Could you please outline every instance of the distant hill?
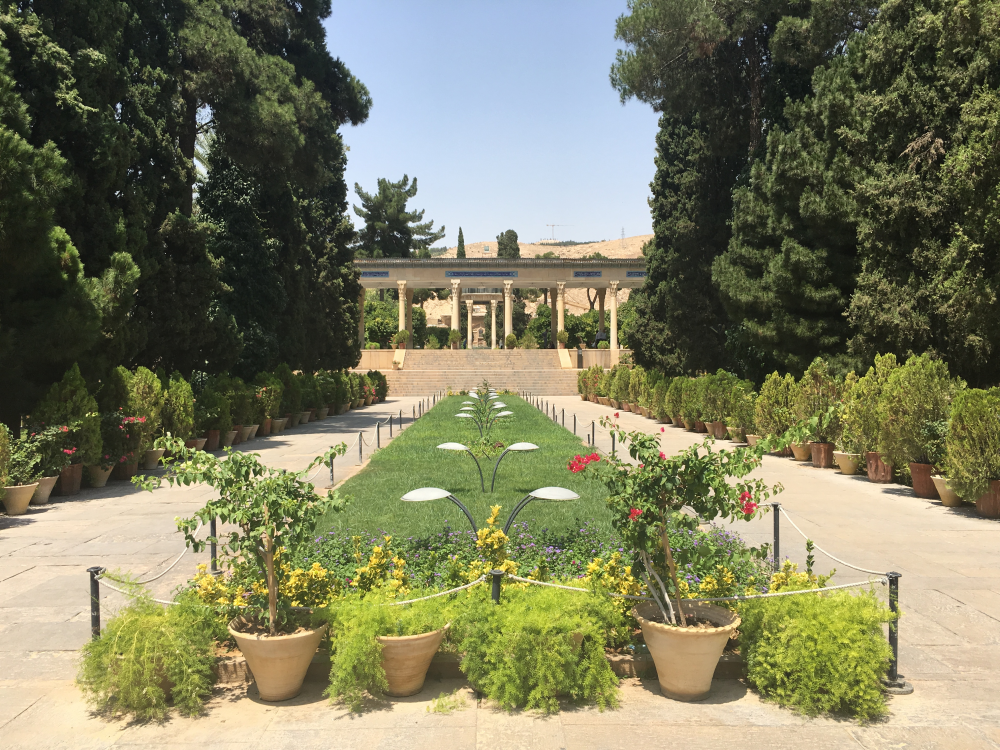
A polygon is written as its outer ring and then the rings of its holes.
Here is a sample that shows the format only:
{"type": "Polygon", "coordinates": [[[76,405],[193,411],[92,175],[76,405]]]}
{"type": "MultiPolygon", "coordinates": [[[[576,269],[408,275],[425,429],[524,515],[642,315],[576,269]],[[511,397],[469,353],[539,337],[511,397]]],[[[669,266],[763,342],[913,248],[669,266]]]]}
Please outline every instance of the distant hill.
{"type": "MultiPolygon", "coordinates": [[[[608,258],[635,258],[642,257],[642,246],[653,238],[651,234],[618,239],[584,243],[535,243],[519,242],[521,258],[532,259],[537,255],[541,255],[551,251],[561,258],[580,258],[597,252],[608,258]]],[[[467,258],[489,258],[496,257],[496,241],[467,243],[465,246],[467,258]],[[490,253],[484,253],[484,247],[489,247],[490,253]]],[[[453,246],[437,257],[456,257],[457,247],[453,246]]]]}

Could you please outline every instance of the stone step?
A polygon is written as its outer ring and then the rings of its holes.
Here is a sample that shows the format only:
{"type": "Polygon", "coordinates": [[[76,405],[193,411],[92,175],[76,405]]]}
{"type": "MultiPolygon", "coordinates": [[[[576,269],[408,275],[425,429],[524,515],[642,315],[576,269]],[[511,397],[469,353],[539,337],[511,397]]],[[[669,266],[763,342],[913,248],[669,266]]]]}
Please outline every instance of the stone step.
{"type": "Polygon", "coordinates": [[[390,394],[394,396],[422,396],[449,389],[453,391],[466,390],[477,387],[486,379],[493,387],[518,391],[522,390],[544,395],[576,395],[578,370],[534,369],[530,370],[485,368],[479,369],[466,369],[449,368],[440,370],[398,370],[385,372],[390,394]]]}

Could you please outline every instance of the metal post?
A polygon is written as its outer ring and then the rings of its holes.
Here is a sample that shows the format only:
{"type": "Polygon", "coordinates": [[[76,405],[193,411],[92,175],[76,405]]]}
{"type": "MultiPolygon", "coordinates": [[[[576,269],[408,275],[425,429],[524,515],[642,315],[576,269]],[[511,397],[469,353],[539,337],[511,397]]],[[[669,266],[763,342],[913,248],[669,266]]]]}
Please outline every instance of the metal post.
{"type": "Polygon", "coordinates": [[[577,416],[574,412],[573,419],[573,434],[576,435],[577,433],[577,416]]]}
{"type": "Polygon", "coordinates": [[[904,679],[898,672],[898,614],[899,580],[902,576],[897,572],[888,572],[886,576],[889,584],[889,603],[890,611],[894,616],[889,625],[888,639],[892,654],[886,678],[883,682],[883,687],[887,693],[895,695],[908,695],[913,693],[914,689],[913,685],[904,679]]]}
{"type": "Polygon", "coordinates": [[[376,424],[376,448],[380,450],[380,424],[378,421],[376,424]]]}
{"type": "Polygon", "coordinates": [[[334,479],[334,457],[335,456],[331,455],[330,460],[330,476],[331,488],[335,484],[334,479]]]}
{"type": "Polygon", "coordinates": [[[615,436],[613,432],[611,434],[611,457],[614,458],[615,456],[615,436]]]}
{"type": "Polygon", "coordinates": [[[363,461],[363,434],[360,430],[359,433],[358,443],[359,451],[359,466],[363,461]]]}
{"type": "Polygon", "coordinates": [[[565,428],[565,409],[561,409],[561,419],[562,427],[565,428]]]}
{"type": "Polygon", "coordinates": [[[211,572],[212,575],[218,575],[219,573],[217,562],[217,544],[216,540],[217,536],[217,526],[216,519],[214,516],[210,522],[210,536],[212,540],[210,543],[210,550],[211,572]]]}
{"type": "Polygon", "coordinates": [[[781,564],[779,559],[780,555],[780,503],[776,502],[771,503],[774,515],[773,522],[773,555],[774,561],[773,565],[776,572],[780,570],[781,564]]]}
{"type": "Polygon", "coordinates": [[[494,604],[499,604],[501,591],[501,582],[504,575],[504,571],[495,569],[491,571],[492,581],[492,590],[491,594],[494,604]]]}
{"type": "Polygon", "coordinates": [[[101,627],[100,622],[100,585],[98,576],[104,571],[104,568],[97,566],[86,569],[90,577],[91,619],[91,633],[94,640],[99,639],[101,627]]]}
{"type": "Polygon", "coordinates": [[[416,407],[414,406],[412,407],[411,424],[415,421],[416,417],[416,407]]]}
{"type": "Polygon", "coordinates": [[[390,434],[389,436],[391,440],[393,436],[393,428],[392,423],[393,415],[390,414],[389,419],[389,429],[390,434]]]}
{"type": "Polygon", "coordinates": [[[596,445],[596,421],[592,420],[591,445],[596,445]]]}

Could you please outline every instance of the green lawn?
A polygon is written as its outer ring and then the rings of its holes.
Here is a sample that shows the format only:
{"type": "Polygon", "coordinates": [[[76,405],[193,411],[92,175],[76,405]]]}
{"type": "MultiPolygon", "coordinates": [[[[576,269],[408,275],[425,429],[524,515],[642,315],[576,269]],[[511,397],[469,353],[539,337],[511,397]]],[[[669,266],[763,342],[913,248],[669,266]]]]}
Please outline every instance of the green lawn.
{"type": "Polygon", "coordinates": [[[566,530],[580,521],[589,520],[602,530],[611,527],[604,503],[607,493],[601,484],[570,472],[566,467],[569,459],[587,448],[571,432],[557,425],[528,403],[516,396],[502,396],[502,400],[514,415],[493,430],[494,437],[508,445],[515,442],[530,442],[540,446],[538,451],[508,454],[498,470],[495,493],[489,494],[489,485],[495,459],[481,458],[487,493],[481,493],[476,467],[468,454],[436,449],[437,444],[452,441],[469,445],[478,430],[470,421],[454,417],[468,397],[454,396],[445,398],[386,447],[374,455],[366,468],[342,486],[340,492],[353,498],[345,512],[328,514],[320,523],[319,530],[383,531],[402,536],[421,536],[440,531],[447,519],[455,530],[469,527],[463,513],[448,500],[412,503],[399,500],[408,491],[423,487],[439,487],[451,492],[471,509],[478,525],[483,526],[493,504],[500,504],[502,521],[527,492],[545,486],[562,486],[578,492],[580,499],[572,502],[534,501],[518,515],[518,521],[527,521],[532,529],[566,530]]]}

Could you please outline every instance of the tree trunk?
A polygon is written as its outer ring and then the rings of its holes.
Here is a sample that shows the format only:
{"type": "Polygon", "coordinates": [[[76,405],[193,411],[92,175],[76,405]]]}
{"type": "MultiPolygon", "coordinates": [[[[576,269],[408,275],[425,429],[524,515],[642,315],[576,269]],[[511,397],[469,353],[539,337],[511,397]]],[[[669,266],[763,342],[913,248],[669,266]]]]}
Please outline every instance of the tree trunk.
{"type": "Polygon", "coordinates": [[[196,179],[195,152],[197,137],[197,114],[198,104],[196,99],[192,94],[184,93],[183,100],[185,109],[184,114],[184,123],[179,135],[179,147],[182,155],[187,162],[188,171],[187,176],[187,183],[188,187],[181,202],[181,211],[186,217],[191,217],[193,213],[193,198],[194,184],[196,179]]]}
{"type": "Polygon", "coordinates": [[[666,530],[665,528],[662,537],[662,544],[664,548],[668,565],[669,572],[674,585],[677,595],[678,613],[681,627],[686,627],[686,621],[681,602],[679,584],[676,573],[676,566],[673,557],[666,530]]]}

